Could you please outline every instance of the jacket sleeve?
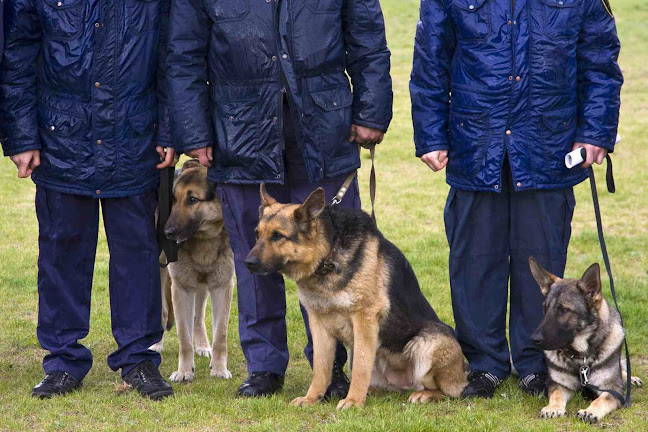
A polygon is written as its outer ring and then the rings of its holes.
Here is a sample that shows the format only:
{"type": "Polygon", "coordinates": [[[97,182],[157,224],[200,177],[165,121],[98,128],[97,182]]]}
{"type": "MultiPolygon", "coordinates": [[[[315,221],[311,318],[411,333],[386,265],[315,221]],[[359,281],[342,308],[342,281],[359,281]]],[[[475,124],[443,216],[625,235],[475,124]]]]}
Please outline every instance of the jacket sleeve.
{"type": "Polygon", "coordinates": [[[167,61],[167,78],[169,82],[169,94],[172,131],[178,150],[183,152],[214,145],[210,103],[207,61],[211,21],[205,10],[199,3],[192,0],[172,0],[169,34],[169,45],[167,61]]]}
{"type": "Polygon", "coordinates": [[[583,25],[579,37],[577,48],[577,62],[579,94],[579,117],[578,128],[575,141],[595,145],[613,152],[616,139],[619,117],[621,88],[623,83],[623,77],[617,61],[620,49],[620,43],[617,35],[614,17],[602,0],[587,0],[583,25]]]}
{"type": "Polygon", "coordinates": [[[5,0],[4,19],[5,29],[5,52],[0,65],[0,127],[4,132],[0,131],[0,135],[6,135],[2,141],[4,156],[12,156],[30,150],[40,150],[41,146],[38,129],[37,114],[36,83],[36,64],[42,38],[42,32],[34,0],[5,0]]]}
{"type": "Polygon", "coordinates": [[[161,14],[158,47],[157,89],[158,105],[158,125],[156,141],[156,145],[160,145],[166,147],[175,147],[172,138],[171,131],[169,105],[169,85],[167,77],[166,64],[166,60],[168,52],[169,24],[169,13],[171,0],[163,0],[161,3],[161,14]]]}
{"type": "Polygon", "coordinates": [[[346,47],[346,68],[352,82],[354,92],[353,111],[353,123],[357,125],[387,131],[392,118],[392,106],[393,102],[392,83],[390,73],[390,52],[387,46],[384,20],[379,0],[346,0],[342,14],[344,38],[346,47]]]}
{"type": "Polygon", "coordinates": [[[432,151],[449,149],[448,130],[449,107],[451,82],[450,67],[456,44],[454,32],[447,12],[441,0],[422,0],[420,10],[420,19],[417,25],[414,53],[413,66],[410,83],[410,89],[416,156],[420,157],[432,151]]]}

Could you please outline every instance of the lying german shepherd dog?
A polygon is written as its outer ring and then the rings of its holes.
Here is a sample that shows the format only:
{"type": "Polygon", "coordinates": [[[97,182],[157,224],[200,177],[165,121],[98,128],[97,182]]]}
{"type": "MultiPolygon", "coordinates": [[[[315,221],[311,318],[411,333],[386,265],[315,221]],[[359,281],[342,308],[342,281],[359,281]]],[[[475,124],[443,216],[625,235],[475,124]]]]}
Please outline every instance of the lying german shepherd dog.
{"type": "MultiPolygon", "coordinates": [[[[561,279],[541,267],[535,259],[530,258],[529,262],[532,274],[538,283],[545,298],[544,305],[545,317],[531,337],[535,346],[545,352],[549,376],[547,383],[549,404],[541,410],[541,418],[547,418],[564,416],[567,402],[574,392],[585,390],[584,395],[595,398],[589,407],[578,411],[577,416],[586,422],[595,423],[620,406],[620,401],[610,393],[583,388],[581,374],[585,373],[590,384],[600,389],[611,390],[621,395],[626,381],[626,363],[622,355],[624,332],[619,313],[603,298],[601,290],[600,268],[598,264],[591,265],[580,279],[561,279]]],[[[632,377],[632,385],[642,386],[640,378],[632,377]]]]}
{"type": "MultiPolygon", "coordinates": [[[[174,204],[165,228],[165,235],[179,244],[178,260],[161,269],[163,308],[163,327],[170,331],[175,318],[179,343],[179,354],[178,369],[169,377],[173,382],[192,381],[194,377],[194,344],[198,355],[211,357],[211,376],[226,379],[232,378],[227,368],[227,334],[234,283],[234,261],[228,235],[224,227],[221,205],[216,193],[216,186],[207,182],[207,169],[195,160],[187,160],[175,181],[173,190],[174,204]],[[208,294],[211,298],[213,339],[210,347],[205,324],[205,311],[208,294]]],[[[163,350],[163,340],[150,348],[159,352],[163,350]]]]}
{"type": "Polygon", "coordinates": [[[339,402],[338,410],[364,405],[369,387],[414,391],[408,399],[413,403],[421,403],[446,396],[459,397],[466,384],[462,352],[451,328],[440,321],[421,291],[416,277],[408,261],[397,247],[384,238],[368,215],[362,211],[326,206],[324,189],[316,189],[302,205],[280,204],[268,194],[262,184],[260,216],[257,232],[258,240],[245,261],[251,271],[258,274],[282,273],[297,282],[298,296],[309,316],[314,348],[313,380],[306,396],[295,399],[292,404],[298,406],[312,405],[321,401],[331,380],[336,341],[340,340],[353,348],[351,385],[347,397],[339,402]]]}

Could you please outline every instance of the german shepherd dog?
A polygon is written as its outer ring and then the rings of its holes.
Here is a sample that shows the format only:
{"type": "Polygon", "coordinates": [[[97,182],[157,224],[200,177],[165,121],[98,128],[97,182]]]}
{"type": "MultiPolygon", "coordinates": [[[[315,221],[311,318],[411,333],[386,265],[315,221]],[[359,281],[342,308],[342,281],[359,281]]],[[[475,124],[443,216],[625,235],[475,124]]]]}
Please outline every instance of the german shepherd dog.
{"type": "MultiPolygon", "coordinates": [[[[165,227],[165,235],[179,244],[178,262],[169,263],[166,269],[162,269],[163,313],[163,327],[170,331],[175,318],[179,343],[179,353],[178,370],[172,373],[170,380],[175,382],[192,381],[194,377],[194,343],[197,355],[211,357],[211,376],[230,380],[232,376],[227,367],[227,333],[234,283],[234,261],[228,235],[224,227],[221,205],[216,195],[216,187],[207,181],[207,169],[195,160],[185,162],[175,182],[173,191],[174,203],[171,214],[165,227]],[[213,337],[213,342],[210,348],[205,323],[205,311],[208,294],[211,298],[213,337]]],[[[161,352],[163,345],[161,341],[150,348],[161,352]]]]}
{"type": "Polygon", "coordinates": [[[462,352],[451,328],[440,321],[421,291],[416,277],[408,261],[397,247],[384,238],[368,215],[363,211],[326,206],[324,190],[320,188],[314,191],[303,204],[279,204],[261,185],[260,220],[257,229],[257,242],[244,262],[251,271],[258,274],[282,273],[297,282],[299,300],[306,309],[309,316],[314,348],[313,380],[306,396],[293,400],[292,404],[300,407],[321,402],[330,383],[337,339],[353,347],[351,384],[347,397],[339,402],[338,409],[364,406],[369,387],[397,390],[414,390],[408,400],[413,403],[421,403],[446,396],[459,397],[466,384],[462,352]]]}
{"type": "MultiPolygon", "coordinates": [[[[627,378],[626,363],[622,355],[624,332],[619,313],[603,298],[601,290],[600,267],[596,263],[588,268],[580,279],[562,279],[546,271],[533,257],[529,261],[531,271],[545,297],[544,306],[544,318],[531,337],[534,346],[545,351],[549,376],[547,382],[549,404],[541,410],[541,418],[564,417],[567,402],[573,393],[582,390],[580,375],[581,367],[589,367],[589,383],[601,389],[612,390],[621,395],[627,378]]],[[[610,393],[587,390],[584,395],[595,398],[589,407],[578,411],[577,416],[586,422],[595,423],[620,406],[620,402],[610,393]]],[[[632,376],[632,385],[642,386],[642,380],[632,376]]]]}

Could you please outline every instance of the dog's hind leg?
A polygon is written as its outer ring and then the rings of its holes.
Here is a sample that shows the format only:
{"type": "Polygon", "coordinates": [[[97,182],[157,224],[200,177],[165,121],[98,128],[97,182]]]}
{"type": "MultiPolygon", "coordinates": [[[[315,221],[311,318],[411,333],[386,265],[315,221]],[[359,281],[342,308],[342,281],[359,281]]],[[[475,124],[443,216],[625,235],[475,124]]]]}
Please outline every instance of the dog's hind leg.
{"type": "MultiPolygon", "coordinates": [[[[621,363],[622,373],[622,380],[624,387],[626,387],[627,379],[627,366],[625,357],[622,353],[621,363]]],[[[632,376],[631,379],[631,385],[635,386],[636,387],[641,387],[643,386],[643,382],[640,377],[632,376]]]]}
{"type": "Polygon", "coordinates": [[[194,315],[193,338],[196,355],[205,357],[209,357],[212,355],[205,322],[205,316],[208,292],[207,289],[199,288],[195,290],[195,310],[194,315]]]}
{"type": "Polygon", "coordinates": [[[172,373],[170,380],[174,382],[192,381],[194,377],[194,354],[192,337],[194,321],[195,301],[195,293],[176,286],[173,286],[173,300],[177,323],[177,330],[179,345],[179,353],[178,370],[172,373]]]}
{"type": "Polygon", "coordinates": [[[211,376],[226,379],[231,379],[232,375],[227,368],[228,352],[227,346],[228,326],[231,306],[233,293],[233,282],[228,282],[227,286],[215,288],[210,291],[212,314],[213,344],[211,350],[211,362],[210,366],[211,372],[211,376]]]}

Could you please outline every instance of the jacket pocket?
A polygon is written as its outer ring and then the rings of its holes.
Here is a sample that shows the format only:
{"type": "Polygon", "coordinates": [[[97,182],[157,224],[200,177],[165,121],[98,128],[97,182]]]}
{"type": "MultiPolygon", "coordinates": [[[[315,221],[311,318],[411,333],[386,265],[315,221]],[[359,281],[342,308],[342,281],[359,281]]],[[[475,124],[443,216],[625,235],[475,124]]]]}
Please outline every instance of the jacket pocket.
{"type": "MultiPolygon", "coordinates": [[[[260,147],[259,138],[260,118],[259,120],[260,111],[259,107],[260,93],[256,90],[251,94],[244,89],[235,100],[220,100],[216,98],[217,107],[214,112],[214,125],[216,134],[215,159],[224,166],[243,166],[249,168],[258,160],[260,147]]],[[[266,121],[272,124],[272,119],[266,121]]]]}
{"type": "Polygon", "coordinates": [[[41,0],[42,4],[42,24],[44,36],[50,40],[71,40],[77,38],[82,32],[85,24],[86,2],[82,0],[41,0]]]}
{"type": "Polygon", "coordinates": [[[564,163],[564,158],[567,153],[570,152],[573,145],[576,131],[576,126],[577,106],[571,106],[545,111],[542,113],[542,140],[546,166],[553,172],[566,173],[568,170],[564,163]]]}
{"type": "Polygon", "coordinates": [[[148,110],[135,114],[127,118],[126,135],[127,139],[123,141],[124,149],[124,156],[138,160],[145,160],[151,157],[151,154],[155,153],[154,141],[157,125],[158,111],[156,107],[148,110]]]}
{"type": "Polygon", "coordinates": [[[159,0],[126,0],[125,32],[137,35],[158,31],[162,2],[159,0]]]}
{"type": "Polygon", "coordinates": [[[479,171],[483,169],[485,155],[488,145],[488,139],[490,134],[489,113],[487,110],[481,110],[458,107],[451,107],[450,116],[450,145],[449,158],[447,168],[448,173],[452,173],[464,177],[470,177],[474,175],[479,171]]]}
{"type": "Polygon", "coordinates": [[[87,133],[88,125],[84,116],[77,114],[60,111],[44,107],[38,107],[38,118],[42,147],[42,165],[45,170],[50,172],[60,179],[77,179],[77,172],[81,164],[88,160],[92,159],[91,151],[87,145],[87,133]]]}
{"type": "Polygon", "coordinates": [[[313,119],[317,127],[317,133],[320,150],[324,159],[331,160],[342,158],[348,158],[352,151],[356,151],[356,144],[348,142],[352,121],[352,113],[353,95],[347,84],[321,89],[310,92],[314,105],[313,119]]]}
{"type": "Polygon", "coordinates": [[[209,0],[209,11],[212,17],[215,22],[234,22],[242,20],[249,14],[250,8],[250,4],[249,0],[209,0]]]}
{"type": "Polygon", "coordinates": [[[342,4],[342,0],[309,0],[307,3],[309,8],[316,13],[333,13],[341,11],[342,4]]]}
{"type": "Polygon", "coordinates": [[[544,32],[547,37],[554,39],[568,39],[577,37],[580,29],[580,26],[575,18],[579,15],[576,8],[580,5],[581,0],[541,0],[543,12],[543,22],[544,32]]]}
{"type": "Polygon", "coordinates": [[[483,40],[490,35],[492,28],[490,0],[453,0],[450,11],[457,37],[459,42],[467,42],[483,40]]]}

